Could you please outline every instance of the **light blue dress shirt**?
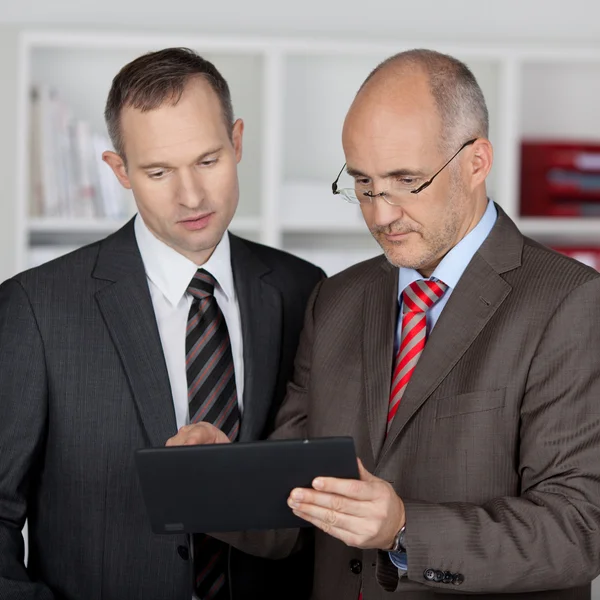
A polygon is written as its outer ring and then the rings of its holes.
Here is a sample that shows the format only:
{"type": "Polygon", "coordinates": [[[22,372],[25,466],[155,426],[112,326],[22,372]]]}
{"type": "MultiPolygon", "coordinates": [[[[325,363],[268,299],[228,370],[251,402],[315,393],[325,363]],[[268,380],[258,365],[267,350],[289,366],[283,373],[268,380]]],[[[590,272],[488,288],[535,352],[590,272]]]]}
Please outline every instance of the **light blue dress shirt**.
{"type": "MultiPolygon", "coordinates": [[[[448,287],[444,295],[426,314],[427,334],[430,334],[449,298],[472,258],[488,236],[497,219],[497,211],[493,202],[489,199],[486,211],[475,228],[468,233],[442,260],[436,268],[429,279],[443,281],[448,287]]],[[[417,270],[400,267],[399,272],[399,289],[398,293],[400,310],[399,315],[402,315],[402,292],[407,286],[423,277],[417,270]]],[[[402,572],[407,572],[407,556],[405,552],[389,552],[390,558],[394,565],[402,572]]],[[[399,348],[401,336],[401,317],[399,317],[397,325],[395,351],[399,348]]]]}

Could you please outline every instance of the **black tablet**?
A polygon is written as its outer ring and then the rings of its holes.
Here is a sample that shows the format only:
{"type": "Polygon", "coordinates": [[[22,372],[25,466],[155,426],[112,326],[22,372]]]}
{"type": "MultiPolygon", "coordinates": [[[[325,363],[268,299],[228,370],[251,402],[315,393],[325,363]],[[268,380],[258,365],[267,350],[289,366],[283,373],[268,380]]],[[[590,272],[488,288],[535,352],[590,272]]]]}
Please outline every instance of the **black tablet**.
{"type": "Polygon", "coordinates": [[[303,527],[311,525],[295,516],[286,503],[290,493],[296,487],[310,487],[313,479],[318,476],[358,479],[359,475],[353,439],[349,437],[337,437],[304,440],[267,441],[212,445],[151,448],[136,451],[135,458],[145,503],[154,533],[201,533],[303,527]]]}

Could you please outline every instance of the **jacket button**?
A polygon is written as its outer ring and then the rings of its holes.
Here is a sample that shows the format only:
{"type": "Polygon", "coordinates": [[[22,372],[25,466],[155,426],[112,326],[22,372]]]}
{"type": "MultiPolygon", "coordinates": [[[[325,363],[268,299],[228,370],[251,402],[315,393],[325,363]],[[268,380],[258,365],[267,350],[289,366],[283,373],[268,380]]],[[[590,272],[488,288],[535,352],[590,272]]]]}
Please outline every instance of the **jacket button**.
{"type": "Polygon", "coordinates": [[[178,546],[177,551],[181,559],[186,561],[189,560],[189,551],[187,547],[182,545],[178,546]]]}
{"type": "Polygon", "coordinates": [[[454,576],[452,572],[446,571],[444,574],[443,580],[442,580],[444,584],[449,584],[453,583],[454,579],[454,576]]]}
{"type": "Polygon", "coordinates": [[[349,562],[349,566],[352,573],[357,575],[361,573],[362,571],[362,564],[361,560],[353,559],[349,562]]]}
{"type": "Polygon", "coordinates": [[[454,575],[453,582],[454,585],[461,585],[465,580],[465,576],[460,573],[454,575]]]}
{"type": "Polygon", "coordinates": [[[434,578],[433,581],[437,583],[442,582],[444,578],[444,574],[442,571],[438,570],[436,570],[434,574],[434,578]]]}
{"type": "Polygon", "coordinates": [[[435,577],[435,571],[432,569],[426,569],[423,574],[425,579],[429,581],[433,581],[435,577]]]}

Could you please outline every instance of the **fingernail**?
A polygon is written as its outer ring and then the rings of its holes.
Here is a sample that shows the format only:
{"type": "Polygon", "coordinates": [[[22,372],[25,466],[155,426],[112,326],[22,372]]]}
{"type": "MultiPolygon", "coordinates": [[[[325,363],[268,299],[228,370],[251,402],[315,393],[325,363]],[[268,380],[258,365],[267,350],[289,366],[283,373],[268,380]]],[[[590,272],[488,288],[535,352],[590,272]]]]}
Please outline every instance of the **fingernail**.
{"type": "Polygon", "coordinates": [[[287,504],[293,509],[299,508],[299,504],[297,502],[291,501],[287,504]]]}
{"type": "Polygon", "coordinates": [[[316,489],[321,489],[324,487],[324,483],[322,479],[318,478],[316,478],[313,482],[313,487],[316,489]]]}
{"type": "Polygon", "coordinates": [[[302,491],[298,490],[294,490],[291,495],[293,499],[294,500],[299,502],[303,500],[304,498],[302,491]]]}

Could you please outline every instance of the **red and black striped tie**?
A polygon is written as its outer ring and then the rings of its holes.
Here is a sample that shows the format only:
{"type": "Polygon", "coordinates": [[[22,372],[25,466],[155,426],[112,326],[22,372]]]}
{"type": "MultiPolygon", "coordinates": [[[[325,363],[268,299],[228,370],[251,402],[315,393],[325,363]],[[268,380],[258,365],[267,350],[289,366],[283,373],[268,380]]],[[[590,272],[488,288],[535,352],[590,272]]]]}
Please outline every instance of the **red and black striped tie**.
{"type": "MultiPolygon", "coordinates": [[[[190,423],[209,422],[223,431],[233,441],[237,440],[240,424],[240,417],[231,344],[225,319],[214,296],[216,281],[207,271],[199,268],[186,291],[194,297],[188,316],[186,336],[186,364],[190,423]]],[[[201,600],[218,600],[228,597],[226,581],[227,563],[227,546],[210,536],[194,535],[194,587],[196,596],[201,600]]]]}

